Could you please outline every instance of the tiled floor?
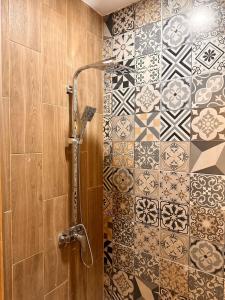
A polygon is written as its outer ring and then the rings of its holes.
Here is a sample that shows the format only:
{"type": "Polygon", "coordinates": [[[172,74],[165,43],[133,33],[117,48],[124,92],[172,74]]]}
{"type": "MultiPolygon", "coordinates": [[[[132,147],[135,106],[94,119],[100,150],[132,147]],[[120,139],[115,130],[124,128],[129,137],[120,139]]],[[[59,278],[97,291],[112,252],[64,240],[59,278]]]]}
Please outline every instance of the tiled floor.
{"type": "Polygon", "coordinates": [[[105,279],[105,300],[221,300],[225,300],[224,277],[225,223],[224,215],[225,207],[225,2],[221,0],[161,0],[142,0],[111,15],[112,25],[108,30],[112,35],[107,36],[104,46],[104,56],[115,55],[117,60],[136,71],[128,74],[105,77],[104,130],[104,247],[105,279]],[[215,17],[208,20],[209,24],[206,28],[190,26],[192,16],[203,10],[211,10],[215,17]]]}

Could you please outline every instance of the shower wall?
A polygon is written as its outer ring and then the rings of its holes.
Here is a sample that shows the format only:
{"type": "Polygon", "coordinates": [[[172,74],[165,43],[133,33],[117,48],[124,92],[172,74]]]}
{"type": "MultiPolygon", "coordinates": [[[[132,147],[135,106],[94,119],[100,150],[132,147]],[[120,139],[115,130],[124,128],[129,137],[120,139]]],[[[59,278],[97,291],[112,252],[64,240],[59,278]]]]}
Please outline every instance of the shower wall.
{"type": "Polygon", "coordinates": [[[94,252],[94,267],[87,271],[81,264],[78,244],[71,252],[69,249],[59,250],[57,244],[58,234],[69,226],[71,211],[68,196],[68,182],[69,154],[67,141],[68,135],[68,97],[66,93],[66,85],[71,81],[72,75],[77,67],[101,59],[102,41],[102,18],[79,0],[1,0],[1,43],[2,69],[0,111],[0,163],[3,213],[4,271],[4,284],[5,300],[76,299],[88,299],[93,292],[97,299],[101,299],[103,290],[102,249],[102,140],[99,132],[102,132],[102,91],[100,73],[87,73],[81,78],[79,91],[83,105],[97,106],[97,112],[87,132],[86,140],[82,149],[82,171],[85,178],[82,194],[85,213],[84,222],[87,226],[94,252]]]}
{"type": "Polygon", "coordinates": [[[224,235],[225,183],[225,18],[225,1],[216,0],[172,1],[144,0],[114,13],[105,19],[104,48],[104,57],[115,56],[122,64],[133,68],[134,72],[105,77],[104,120],[104,243],[105,299],[173,299],[224,300],[224,235]],[[205,23],[201,28],[200,19],[205,23]]]}

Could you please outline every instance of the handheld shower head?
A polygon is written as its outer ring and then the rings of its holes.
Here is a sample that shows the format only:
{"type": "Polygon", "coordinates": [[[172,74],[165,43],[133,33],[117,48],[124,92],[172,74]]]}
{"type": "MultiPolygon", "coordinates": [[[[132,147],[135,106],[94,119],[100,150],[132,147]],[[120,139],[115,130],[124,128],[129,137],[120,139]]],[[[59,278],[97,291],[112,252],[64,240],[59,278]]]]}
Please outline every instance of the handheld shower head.
{"type": "Polygon", "coordinates": [[[96,108],[90,107],[91,106],[86,106],[84,110],[83,114],[81,118],[81,121],[84,122],[91,121],[96,111],[96,108]]]}

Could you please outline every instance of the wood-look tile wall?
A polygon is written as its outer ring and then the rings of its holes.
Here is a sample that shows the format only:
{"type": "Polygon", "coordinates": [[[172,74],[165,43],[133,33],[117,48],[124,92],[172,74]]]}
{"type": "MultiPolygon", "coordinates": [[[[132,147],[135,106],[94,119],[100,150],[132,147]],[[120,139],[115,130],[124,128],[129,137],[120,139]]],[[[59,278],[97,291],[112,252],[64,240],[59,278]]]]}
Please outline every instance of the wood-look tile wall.
{"type": "Polygon", "coordinates": [[[94,268],[87,270],[81,264],[78,244],[71,249],[59,250],[57,244],[57,235],[70,224],[70,205],[68,192],[69,164],[69,155],[66,149],[69,130],[68,125],[68,98],[66,94],[66,84],[71,81],[74,70],[79,66],[101,60],[102,38],[102,18],[80,0],[1,0],[1,53],[0,148],[1,193],[3,217],[4,291],[4,300],[34,300],[103,299],[102,230],[102,73],[95,71],[89,71],[81,75],[79,93],[82,108],[86,105],[96,106],[97,112],[87,130],[81,154],[82,160],[81,172],[84,179],[82,190],[84,221],[89,233],[94,255],[94,268]]]}

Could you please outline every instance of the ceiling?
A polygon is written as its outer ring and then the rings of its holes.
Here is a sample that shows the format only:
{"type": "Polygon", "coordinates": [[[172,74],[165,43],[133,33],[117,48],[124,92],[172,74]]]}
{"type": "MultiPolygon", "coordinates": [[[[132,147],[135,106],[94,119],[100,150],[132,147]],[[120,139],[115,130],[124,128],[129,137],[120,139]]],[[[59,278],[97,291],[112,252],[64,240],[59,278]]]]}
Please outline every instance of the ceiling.
{"type": "Polygon", "coordinates": [[[125,7],[129,5],[138,1],[139,0],[81,0],[87,4],[100,14],[100,15],[105,16],[115,11],[125,7]]]}

